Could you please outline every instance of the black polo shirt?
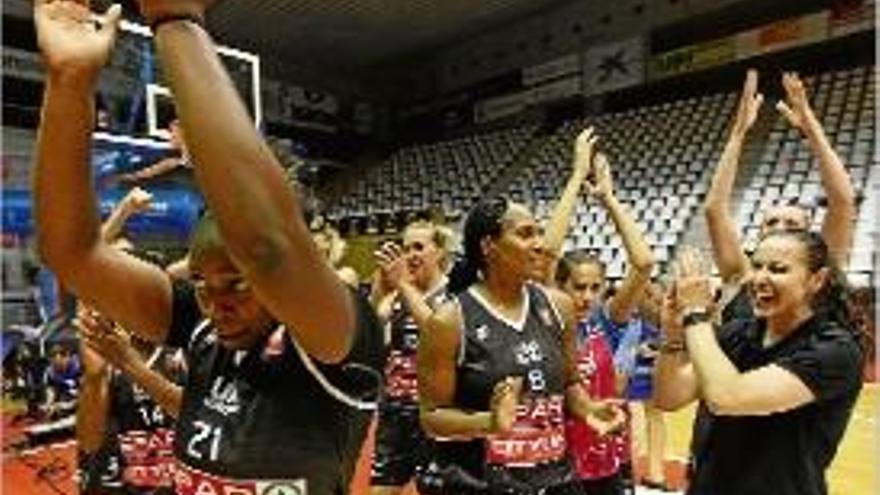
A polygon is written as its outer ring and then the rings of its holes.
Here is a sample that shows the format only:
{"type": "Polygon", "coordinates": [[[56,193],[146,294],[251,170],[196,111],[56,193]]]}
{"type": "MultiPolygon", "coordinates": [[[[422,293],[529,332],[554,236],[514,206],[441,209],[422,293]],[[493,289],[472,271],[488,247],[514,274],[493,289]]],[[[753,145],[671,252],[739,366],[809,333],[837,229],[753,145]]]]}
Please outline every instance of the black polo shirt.
{"type": "Polygon", "coordinates": [[[754,319],[753,301],[748,289],[744,286],[740,286],[734,297],[729,300],[724,306],[722,310],[722,324],[726,324],[736,320],[745,320],[754,319]]]}
{"type": "Polygon", "coordinates": [[[766,328],[764,320],[737,320],[721,328],[718,334],[719,345],[741,373],[772,364],[782,367],[797,376],[815,395],[815,401],[790,411],[762,416],[720,416],[705,412],[705,436],[694,453],[695,467],[688,495],[825,495],[827,491],[824,473],[835,454],[861,387],[862,354],[853,332],[819,316],[814,316],[783,340],[766,348],[762,344],[766,328]]]}

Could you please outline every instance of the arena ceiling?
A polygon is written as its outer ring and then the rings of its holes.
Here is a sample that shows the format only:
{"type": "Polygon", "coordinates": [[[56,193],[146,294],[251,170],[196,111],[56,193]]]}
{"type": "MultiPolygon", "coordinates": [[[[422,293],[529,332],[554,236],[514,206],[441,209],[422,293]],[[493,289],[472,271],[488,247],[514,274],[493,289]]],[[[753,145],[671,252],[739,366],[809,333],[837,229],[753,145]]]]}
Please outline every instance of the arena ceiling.
{"type": "Polygon", "coordinates": [[[212,29],[224,43],[302,63],[334,69],[355,70],[466,39],[480,33],[572,1],[566,0],[225,0],[215,7],[209,19],[212,29]]]}

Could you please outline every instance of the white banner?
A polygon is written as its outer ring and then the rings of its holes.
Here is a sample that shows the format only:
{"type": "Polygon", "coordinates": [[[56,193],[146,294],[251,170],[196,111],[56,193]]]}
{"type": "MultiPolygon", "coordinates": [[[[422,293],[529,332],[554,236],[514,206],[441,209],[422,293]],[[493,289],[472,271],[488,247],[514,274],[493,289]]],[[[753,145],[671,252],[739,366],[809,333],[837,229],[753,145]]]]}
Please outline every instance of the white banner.
{"type": "Polygon", "coordinates": [[[517,93],[496,97],[478,103],[475,107],[474,122],[481,123],[516,114],[524,110],[529,102],[530,94],[529,90],[517,93]]]}
{"type": "Polygon", "coordinates": [[[533,88],[529,92],[528,104],[538,104],[567,98],[578,95],[582,93],[582,76],[579,74],[573,76],[533,88]]]}
{"type": "Polygon", "coordinates": [[[581,68],[581,60],[579,54],[572,54],[545,63],[523,69],[523,84],[528,87],[533,86],[542,82],[558,78],[580,72],[581,68]]]}
{"type": "Polygon", "coordinates": [[[602,93],[640,84],[645,80],[645,50],[643,37],[635,37],[628,39],[592,47],[586,52],[584,66],[584,92],[589,95],[602,93]]]}

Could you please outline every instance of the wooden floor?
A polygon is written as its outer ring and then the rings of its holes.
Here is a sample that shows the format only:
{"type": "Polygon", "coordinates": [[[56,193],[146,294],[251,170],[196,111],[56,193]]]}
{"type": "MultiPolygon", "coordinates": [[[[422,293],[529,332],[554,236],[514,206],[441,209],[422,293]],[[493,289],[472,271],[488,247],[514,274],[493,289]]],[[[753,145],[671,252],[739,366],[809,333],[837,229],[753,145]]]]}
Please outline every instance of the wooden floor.
{"type": "MultiPolygon", "coordinates": [[[[880,384],[866,384],[858,402],[846,434],[828,474],[831,495],[867,495],[880,494],[880,478],[877,473],[880,460],[880,437],[878,433],[878,414],[880,410],[880,384]]],[[[75,445],[67,444],[37,451],[31,454],[22,456],[10,456],[8,452],[3,455],[3,474],[2,493],[18,495],[74,495],[75,491],[71,476],[75,470],[73,465],[75,445]]],[[[668,471],[677,475],[680,471],[680,462],[686,457],[694,409],[690,408],[667,416],[668,435],[669,443],[667,447],[668,471]]],[[[352,495],[364,495],[368,494],[369,470],[369,449],[365,447],[351,491],[352,495]]],[[[8,446],[11,430],[5,420],[4,445],[8,446]]],[[[414,491],[406,490],[406,495],[413,495],[414,491]]]]}
{"type": "MultiPolygon", "coordinates": [[[[865,384],[856,406],[846,433],[834,461],[827,474],[829,485],[829,495],[869,495],[880,494],[880,476],[878,476],[878,463],[880,463],[880,438],[878,434],[880,410],[880,383],[865,384]]],[[[666,451],[667,471],[674,478],[680,479],[683,463],[687,456],[691,433],[691,429],[695,408],[691,407],[674,413],[666,414],[667,434],[668,443],[666,451]]],[[[352,495],[366,495],[369,475],[366,465],[362,461],[352,488],[352,495]]],[[[404,495],[414,495],[414,491],[407,490],[404,495]]]]}

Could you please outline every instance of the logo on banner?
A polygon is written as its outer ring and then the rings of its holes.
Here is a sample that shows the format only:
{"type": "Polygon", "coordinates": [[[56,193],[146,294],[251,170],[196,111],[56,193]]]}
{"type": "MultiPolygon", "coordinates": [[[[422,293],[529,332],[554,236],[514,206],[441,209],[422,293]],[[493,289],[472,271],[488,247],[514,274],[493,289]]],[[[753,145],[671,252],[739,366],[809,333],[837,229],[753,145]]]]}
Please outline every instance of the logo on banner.
{"type": "Polygon", "coordinates": [[[308,495],[309,491],[306,479],[276,480],[243,480],[223,477],[206,473],[179,462],[175,475],[175,487],[178,495],[308,495]]]}
{"type": "Polygon", "coordinates": [[[490,464],[497,464],[511,466],[534,466],[565,458],[567,454],[567,444],[564,425],[564,398],[560,394],[547,397],[527,397],[518,405],[513,428],[507,432],[489,437],[486,446],[486,461],[490,464]]]}
{"type": "Polygon", "coordinates": [[[586,90],[588,94],[597,94],[640,84],[644,78],[644,49],[642,39],[637,37],[628,40],[597,46],[588,50],[586,55],[585,72],[586,90]]]}
{"type": "MultiPolygon", "coordinates": [[[[259,491],[258,490],[259,495],[306,495],[304,484],[301,480],[296,482],[275,482],[269,483],[259,491]]],[[[260,483],[257,483],[258,487],[260,487],[260,483]]]]}

